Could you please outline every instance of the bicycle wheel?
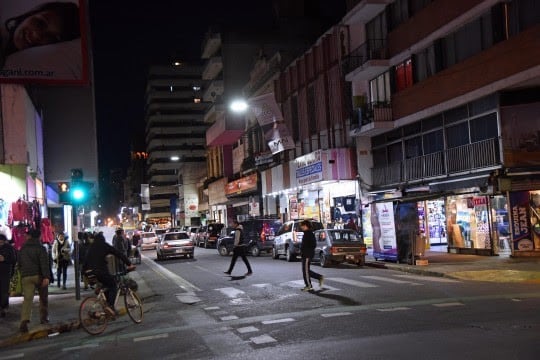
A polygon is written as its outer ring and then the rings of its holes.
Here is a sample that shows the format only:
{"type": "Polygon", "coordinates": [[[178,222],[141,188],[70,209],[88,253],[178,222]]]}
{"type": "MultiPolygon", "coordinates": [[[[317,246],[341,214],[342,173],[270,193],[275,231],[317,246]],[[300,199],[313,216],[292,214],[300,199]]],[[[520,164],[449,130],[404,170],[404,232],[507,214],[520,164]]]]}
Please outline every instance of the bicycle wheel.
{"type": "Polygon", "coordinates": [[[124,298],[125,306],[127,313],[134,323],[141,323],[143,319],[143,309],[142,302],[138,296],[135,292],[128,288],[127,288],[124,294],[124,298]]]}
{"type": "Polygon", "coordinates": [[[101,303],[97,297],[89,297],[84,299],[80,306],[79,311],[79,318],[80,324],[86,332],[92,335],[97,335],[102,333],[106,328],[108,324],[108,319],[106,315],[105,311],[101,303]]]}

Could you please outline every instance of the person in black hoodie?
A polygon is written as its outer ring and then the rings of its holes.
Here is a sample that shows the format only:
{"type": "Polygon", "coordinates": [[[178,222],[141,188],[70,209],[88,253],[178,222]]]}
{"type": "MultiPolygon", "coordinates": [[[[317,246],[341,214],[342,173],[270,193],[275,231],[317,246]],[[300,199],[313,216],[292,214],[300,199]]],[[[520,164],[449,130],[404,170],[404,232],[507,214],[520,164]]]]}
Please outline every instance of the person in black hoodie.
{"type": "Polygon", "coordinates": [[[38,230],[30,230],[26,235],[26,240],[19,253],[19,267],[21,275],[22,288],[24,299],[22,305],[20,331],[24,333],[28,332],[28,324],[30,321],[32,310],[32,305],[36,288],[38,289],[39,297],[40,323],[45,324],[49,322],[48,313],[48,289],[50,278],[50,269],[48,255],[40,240],[42,233],[38,230]]]}
{"type": "Polygon", "coordinates": [[[303,236],[301,246],[301,254],[302,270],[305,286],[301,291],[312,291],[313,289],[311,282],[311,278],[316,278],[319,282],[319,286],[322,287],[324,279],[323,276],[315,272],[310,269],[311,260],[315,254],[316,240],[314,234],[312,230],[312,223],[308,220],[304,220],[300,223],[300,227],[303,232],[303,236]]]}
{"type": "Polygon", "coordinates": [[[11,244],[10,245],[7,238],[4,234],[0,234],[0,317],[6,317],[6,312],[9,307],[9,294],[10,282],[11,278],[14,273],[16,261],[16,254],[15,250],[11,244]]]}
{"type": "Polygon", "coordinates": [[[99,232],[94,238],[93,242],[89,247],[86,254],[86,258],[83,270],[86,272],[91,271],[96,276],[98,281],[107,289],[107,301],[109,306],[105,310],[110,316],[115,316],[114,302],[115,302],[117,291],[117,284],[114,276],[109,273],[107,259],[106,260],[107,255],[113,255],[127,265],[126,271],[131,271],[135,269],[126,255],[107,243],[103,234],[99,232]]]}

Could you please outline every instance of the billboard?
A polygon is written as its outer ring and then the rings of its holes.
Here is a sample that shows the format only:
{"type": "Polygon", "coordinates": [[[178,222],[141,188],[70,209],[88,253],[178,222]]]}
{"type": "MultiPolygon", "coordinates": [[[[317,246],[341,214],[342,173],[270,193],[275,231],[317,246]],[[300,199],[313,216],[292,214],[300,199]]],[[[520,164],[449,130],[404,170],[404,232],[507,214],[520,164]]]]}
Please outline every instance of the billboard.
{"type": "Polygon", "coordinates": [[[62,1],[32,0],[19,1],[5,0],[0,0],[0,32],[1,36],[0,53],[0,82],[21,83],[80,84],[88,84],[88,77],[87,32],[86,5],[84,0],[66,0],[62,1]]]}

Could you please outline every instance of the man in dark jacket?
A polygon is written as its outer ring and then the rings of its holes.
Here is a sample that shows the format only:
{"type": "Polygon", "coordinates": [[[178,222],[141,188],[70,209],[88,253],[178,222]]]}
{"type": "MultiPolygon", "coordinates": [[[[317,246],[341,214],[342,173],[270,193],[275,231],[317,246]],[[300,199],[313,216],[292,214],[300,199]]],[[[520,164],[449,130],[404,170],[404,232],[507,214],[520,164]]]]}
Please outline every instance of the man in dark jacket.
{"type": "Polygon", "coordinates": [[[22,282],[22,289],[24,298],[22,306],[20,332],[28,332],[28,324],[31,318],[33,298],[34,298],[35,289],[38,288],[39,300],[40,319],[42,324],[48,323],[48,289],[50,278],[50,269],[48,255],[40,240],[41,234],[40,230],[32,230],[26,234],[26,240],[21,249],[19,255],[19,266],[22,282]]]}
{"type": "Polygon", "coordinates": [[[6,317],[6,312],[9,307],[9,296],[10,280],[13,275],[16,262],[16,254],[13,246],[9,243],[7,238],[4,234],[0,234],[0,317],[6,317]]]}
{"type": "Polygon", "coordinates": [[[308,220],[304,220],[300,223],[300,227],[303,232],[301,247],[302,270],[305,286],[301,291],[312,291],[313,289],[311,282],[311,278],[316,278],[319,282],[319,286],[322,287],[324,279],[323,276],[315,272],[310,269],[311,260],[315,253],[316,244],[316,240],[314,234],[312,230],[312,223],[308,220]]]}
{"type": "Polygon", "coordinates": [[[105,309],[111,316],[115,316],[114,304],[117,292],[117,284],[114,276],[109,273],[107,259],[107,255],[113,255],[129,267],[125,270],[130,271],[135,269],[126,255],[107,243],[102,233],[98,233],[95,237],[93,242],[89,247],[87,251],[84,271],[91,271],[97,278],[100,283],[107,289],[107,300],[109,307],[105,309]]]}

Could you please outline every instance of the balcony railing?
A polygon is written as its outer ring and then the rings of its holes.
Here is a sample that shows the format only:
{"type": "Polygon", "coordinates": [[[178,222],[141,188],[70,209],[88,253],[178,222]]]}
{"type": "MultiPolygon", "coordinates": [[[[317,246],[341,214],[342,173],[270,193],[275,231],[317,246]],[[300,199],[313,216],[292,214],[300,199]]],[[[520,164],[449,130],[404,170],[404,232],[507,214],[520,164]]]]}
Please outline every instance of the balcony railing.
{"type": "Polygon", "coordinates": [[[343,61],[343,73],[347,74],[362,66],[367,62],[371,60],[379,60],[388,59],[388,55],[386,39],[372,39],[368,40],[357,48],[351,51],[347,57],[343,61]]]}
{"type": "Polygon", "coordinates": [[[426,155],[408,159],[403,162],[391,164],[384,167],[376,167],[372,169],[372,178],[374,186],[379,186],[390,185],[432,178],[439,176],[461,173],[473,170],[499,165],[501,162],[498,149],[498,139],[494,138],[426,155]]]}

